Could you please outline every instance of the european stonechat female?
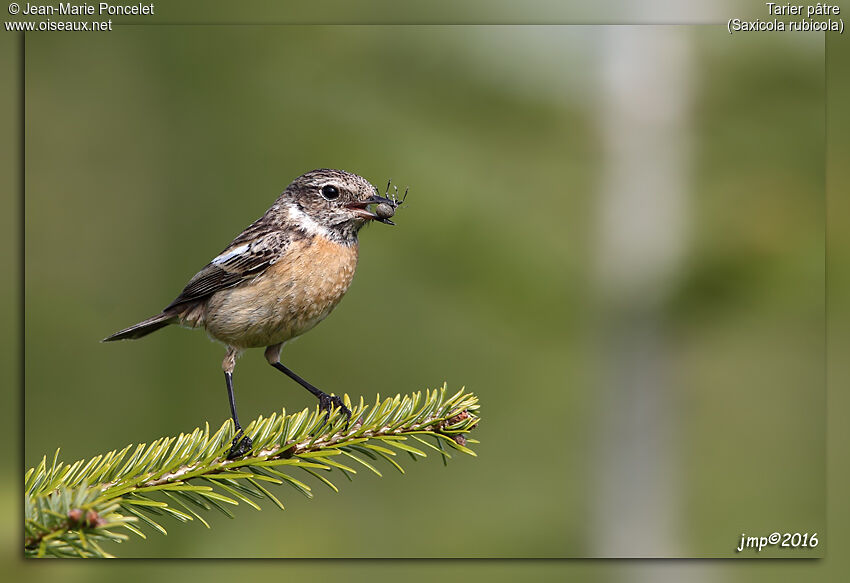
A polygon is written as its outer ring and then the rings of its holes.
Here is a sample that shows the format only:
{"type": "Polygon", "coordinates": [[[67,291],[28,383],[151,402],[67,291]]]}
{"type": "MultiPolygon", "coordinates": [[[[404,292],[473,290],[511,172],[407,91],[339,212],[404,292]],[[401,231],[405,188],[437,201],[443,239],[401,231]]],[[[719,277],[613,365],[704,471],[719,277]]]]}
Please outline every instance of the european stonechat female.
{"type": "Polygon", "coordinates": [[[253,442],[242,432],[235,405],[232,376],[237,356],[247,348],[265,347],[265,356],[269,363],[304,387],[319,399],[320,408],[328,411],[335,405],[350,419],[351,413],[339,397],[323,392],[280,363],[280,351],[285,342],[306,332],[328,316],[346,292],[353,278],[358,258],[358,232],[365,223],[374,220],[388,224],[400,201],[380,195],[375,187],[362,177],[341,170],[319,169],[300,176],[290,184],[263,216],[249,226],[189,281],[178,297],[158,314],[105,338],[103,342],[140,338],[170,324],[178,324],[192,328],[203,327],[209,335],[228,346],[223,366],[235,434],[228,458],[239,458],[251,449],[253,442]],[[367,207],[380,204],[380,211],[374,214],[367,207]]]}

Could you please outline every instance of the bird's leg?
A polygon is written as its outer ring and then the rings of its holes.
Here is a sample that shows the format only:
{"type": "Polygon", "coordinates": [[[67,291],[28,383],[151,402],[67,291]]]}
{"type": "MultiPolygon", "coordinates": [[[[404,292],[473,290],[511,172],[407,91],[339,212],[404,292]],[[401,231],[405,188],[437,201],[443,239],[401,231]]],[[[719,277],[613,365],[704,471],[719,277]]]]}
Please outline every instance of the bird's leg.
{"type": "Polygon", "coordinates": [[[267,360],[272,366],[282,372],[302,386],[319,399],[320,409],[326,411],[325,417],[326,421],[332,406],[337,406],[346,417],[346,427],[351,417],[351,412],[343,403],[342,399],[338,396],[328,394],[314,386],[285,366],[279,360],[282,344],[267,347],[265,354],[267,360]]]}
{"type": "Polygon", "coordinates": [[[223,362],[223,366],[227,389],[232,418],[234,423],[235,430],[231,448],[227,456],[228,460],[237,459],[247,453],[252,448],[252,440],[244,434],[238,419],[235,402],[232,376],[238,351],[232,347],[228,347],[227,353],[223,362]]]}

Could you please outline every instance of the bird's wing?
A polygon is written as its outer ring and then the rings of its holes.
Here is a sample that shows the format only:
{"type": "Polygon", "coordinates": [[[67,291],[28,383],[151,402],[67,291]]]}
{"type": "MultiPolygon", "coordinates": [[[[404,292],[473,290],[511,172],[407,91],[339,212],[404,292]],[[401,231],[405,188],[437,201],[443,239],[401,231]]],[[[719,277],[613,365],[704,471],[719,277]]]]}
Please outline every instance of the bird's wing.
{"type": "Polygon", "coordinates": [[[191,279],[179,295],[165,310],[184,303],[205,298],[218,291],[238,284],[261,273],[284,253],[290,242],[289,234],[279,231],[265,233],[254,237],[246,237],[244,233],[235,239],[232,243],[191,279]]]}

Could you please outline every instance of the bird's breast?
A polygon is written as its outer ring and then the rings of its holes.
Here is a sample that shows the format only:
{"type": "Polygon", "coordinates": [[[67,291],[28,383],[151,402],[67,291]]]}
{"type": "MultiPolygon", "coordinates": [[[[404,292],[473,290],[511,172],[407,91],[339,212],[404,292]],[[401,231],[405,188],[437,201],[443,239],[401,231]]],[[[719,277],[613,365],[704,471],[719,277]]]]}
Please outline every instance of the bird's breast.
{"type": "Polygon", "coordinates": [[[358,251],[357,245],[343,245],[317,235],[292,242],[278,260],[255,278],[232,288],[216,292],[207,303],[204,325],[211,336],[230,345],[242,348],[270,346],[288,340],[309,330],[328,315],[349,288],[357,265],[358,251]]]}

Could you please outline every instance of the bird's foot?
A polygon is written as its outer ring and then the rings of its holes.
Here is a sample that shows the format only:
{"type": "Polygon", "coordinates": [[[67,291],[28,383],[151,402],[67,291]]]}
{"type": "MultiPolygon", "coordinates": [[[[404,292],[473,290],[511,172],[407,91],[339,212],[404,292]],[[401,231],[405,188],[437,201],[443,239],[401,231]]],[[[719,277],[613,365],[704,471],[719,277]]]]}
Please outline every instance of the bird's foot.
{"type": "Polygon", "coordinates": [[[252,446],[253,446],[252,441],[249,437],[245,436],[240,427],[236,435],[233,439],[231,448],[227,456],[227,460],[233,460],[241,457],[251,450],[252,446]]]}
{"type": "Polygon", "coordinates": [[[324,422],[326,423],[333,406],[338,407],[340,411],[346,418],[345,429],[347,430],[352,413],[344,404],[342,400],[339,396],[329,394],[322,392],[319,396],[319,404],[320,410],[326,411],[324,418],[324,422]]]}

